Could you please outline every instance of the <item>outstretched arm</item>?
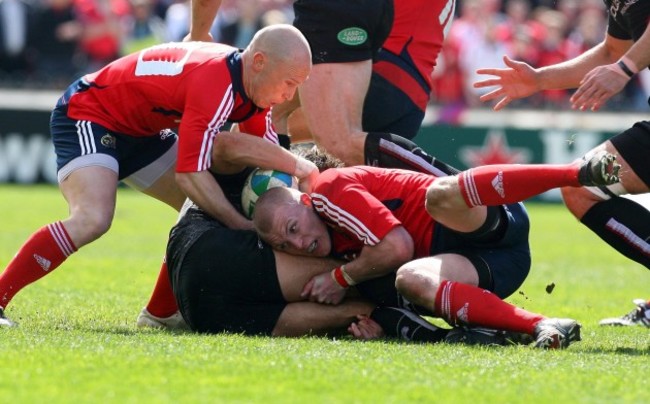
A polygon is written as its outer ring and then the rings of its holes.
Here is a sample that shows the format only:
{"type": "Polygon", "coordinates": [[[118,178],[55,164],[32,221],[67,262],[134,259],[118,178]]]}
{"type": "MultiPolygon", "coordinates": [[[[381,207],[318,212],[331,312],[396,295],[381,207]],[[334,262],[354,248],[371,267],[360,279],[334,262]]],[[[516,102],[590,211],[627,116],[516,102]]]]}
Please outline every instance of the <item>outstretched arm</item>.
{"type": "Polygon", "coordinates": [[[477,74],[489,75],[497,77],[477,82],[473,84],[474,88],[481,88],[497,86],[497,88],[484,95],[480,96],[480,100],[484,102],[495,100],[500,98],[493,108],[496,111],[500,110],[509,104],[512,100],[527,97],[541,90],[538,76],[539,72],[526,63],[512,60],[508,56],[504,56],[503,60],[508,68],[485,68],[477,70],[477,74]]]}
{"type": "Polygon", "coordinates": [[[478,74],[497,76],[495,77],[474,83],[474,88],[483,88],[497,86],[492,91],[480,97],[482,102],[497,100],[496,105],[492,108],[496,111],[500,110],[506,106],[513,100],[527,97],[540,91],[554,89],[566,89],[579,87],[586,74],[596,67],[611,63],[617,57],[616,53],[620,51],[619,47],[622,41],[609,37],[606,40],[579,56],[568,61],[553,65],[539,68],[534,68],[523,62],[515,61],[505,56],[504,61],[507,67],[499,69],[493,68],[485,68],[476,70],[478,74]]]}

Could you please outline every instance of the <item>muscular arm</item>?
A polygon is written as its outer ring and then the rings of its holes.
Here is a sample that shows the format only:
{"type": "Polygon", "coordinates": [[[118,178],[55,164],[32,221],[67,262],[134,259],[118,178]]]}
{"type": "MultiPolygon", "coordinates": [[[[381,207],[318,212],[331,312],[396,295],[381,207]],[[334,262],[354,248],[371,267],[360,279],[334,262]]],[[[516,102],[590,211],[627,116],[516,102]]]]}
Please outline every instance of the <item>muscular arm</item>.
{"type": "MultiPolygon", "coordinates": [[[[597,67],[613,63],[619,59],[632,45],[632,41],[618,39],[606,34],[606,38],[602,42],[580,55],[570,60],[557,64],[537,69],[539,73],[539,78],[540,90],[558,89],[577,88],[584,77],[588,72],[597,67]]],[[[650,55],[643,55],[649,58],[650,55]]]]}
{"type": "Polygon", "coordinates": [[[346,264],[345,269],[348,275],[357,283],[382,276],[390,272],[395,270],[400,266],[413,258],[414,250],[414,246],[413,239],[403,226],[398,226],[393,229],[377,244],[373,246],[364,246],[359,255],[356,259],[346,264]]]}
{"type": "Polygon", "coordinates": [[[214,144],[212,158],[214,170],[220,173],[230,173],[238,171],[245,166],[260,167],[264,169],[274,169],[295,175],[300,181],[302,190],[308,192],[312,182],[318,174],[318,169],[314,164],[298,156],[279,146],[255,136],[232,132],[221,132],[216,138],[214,144]]]}
{"type": "MultiPolygon", "coordinates": [[[[402,226],[398,226],[389,231],[381,241],[373,246],[365,246],[358,257],[345,265],[345,272],[355,283],[379,277],[396,269],[401,265],[412,259],[414,247],[412,238],[402,226]]],[[[302,297],[307,297],[314,302],[330,304],[337,304],[343,300],[347,289],[341,286],[332,273],[324,273],[313,277],[310,281],[306,283],[301,294],[302,297]]]]}
{"type": "Polygon", "coordinates": [[[192,41],[199,41],[212,42],[213,39],[210,33],[210,29],[216,17],[218,11],[221,5],[221,0],[191,0],[191,10],[190,33],[186,39],[192,41]]]}
{"type": "Polygon", "coordinates": [[[511,60],[507,56],[503,58],[507,68],[502,69],[490,68],[478,69],[477,74],[491,75],[496,77],[474,83],[474,88],[496,87],[494,90],[480,97],[481,101],[499,100],[493,109],[499,110],[508,105],[512,100],[524,98],[543,90],[578,88],[587,74],[595,68],[613,63],[630,47],[631,42],[614,38],[608,35],[604,41],[577,57],[561,63],[536,69],[525,63],[511,60]]]}
{"type": "Polygon", "coordinates": [[[244,217],[233,207],[224,194],[223,191],[209,171],[201,171],[199,172],[176,173],[176,181],[181,189],[192,201],[209,214],[230,228],[235,229],[253,229],[252,222],[244,217]]]}

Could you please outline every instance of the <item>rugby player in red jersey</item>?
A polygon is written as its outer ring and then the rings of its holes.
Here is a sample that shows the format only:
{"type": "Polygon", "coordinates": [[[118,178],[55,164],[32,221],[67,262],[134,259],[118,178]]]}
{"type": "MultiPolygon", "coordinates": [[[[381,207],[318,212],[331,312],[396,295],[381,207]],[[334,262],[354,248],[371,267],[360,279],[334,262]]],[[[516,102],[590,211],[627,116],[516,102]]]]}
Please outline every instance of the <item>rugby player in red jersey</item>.
{"type": "Polygon", "coordinates": [[[412,171],[361,166],[328,169],[318,177],[310,195],[286,188],[270,190],[261,196],[256,205],[254,224],[261,237],[278,251],[312,257],[332,256],[349,261],[327,273],[315,276],[304,286],[303,295],[318,303],[335,304],[341,302],[350,286],[356,285],[362,296],[375,300],[379,289],[376,282],[367,282],[381,278],[394,285],[403,300],[382,301],[386,305],[408,308],[416,313],[441,317],[454,326],[470,325],[528,334],[535,337],[537,346],[548,348],[564,347],[579,339],[580,324],[571,319],[552,319],[517,308],[503,301],[520,287],[529,272],[531,262],[528,241],[529,222],[523,204],[517,202],[556,187],[610,184],[618,181],[615,156],[600,152],[588,161],[562,165],[496,165],[473,168],[454,176],[437,177],[412,171]]]}
{"type": "MultiPolygon", "coordinates": [[[[306,39],[295,27],[285,24],[261,29],[244,51],[214,43],[171,43],[158,45],[124,57],[74,82],[59,100],[52,114],[50,127],[56,154],[59,186],[69,206],[70,215],[67,219],[48,224],[32,234],[0,276],[0,325],[13,325],[2,313],[15,294],[27,285],[50,273],[81,247],[97,239],[109,229],[114,215],[117,188],[119,180],[179,210],[187,196],[208,213],[230,227],[238,229],[251,229],[253,224],[229,203],[209,170],[222,168],[218,159],[213,167],[213,143],[255,144],[235,161],[224,161],[224,166],[234,163],[273,168],[296,174],[306,187],[317,170],[315,165],[290,153],[276,144],[277,136],[270,123],[270,108],[293,97],[298,86],[307,78],[311,68],[311,53],[306,39]],[[266,140],[227,131],[227,123],[246,121],[240,129],[263,126],[264,132],[255,134],[266,140]],[[262,125],[254,125],[254,120],[261,120],[262,125]]],[[[160,299],[162,305],[175,312],[175,303],[168,280],[155,288],[153,300],[160,299]]],[[[167,280],[166,268],[164,264],[159,279],[167,280]]]]}

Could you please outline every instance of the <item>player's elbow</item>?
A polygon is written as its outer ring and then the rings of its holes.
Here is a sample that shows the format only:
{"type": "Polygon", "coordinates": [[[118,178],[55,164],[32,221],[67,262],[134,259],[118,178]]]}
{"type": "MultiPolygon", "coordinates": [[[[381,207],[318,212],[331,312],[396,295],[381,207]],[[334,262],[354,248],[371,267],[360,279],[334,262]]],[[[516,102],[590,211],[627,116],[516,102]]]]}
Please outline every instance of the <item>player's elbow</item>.
{"type": "Polygon", "coordinates": [[[213,166],[217,165],[220,162],[233,162],[238,156],[239,151],[242,149],[242,143],[241,135],[228,132],[221,132],[214,140],[212,152],[212,160],[213,166]]]}
{"type": "Polygon", "coordinates": [[[390,253],[388,258],[386,259],[390,261],[391,266],[397,267],[412,259],[414,252],[414,240],[406,230],[406,229],[400,226],[394,229],[386,236],[382,242],[387,244],[386,246],[390,253]]]}

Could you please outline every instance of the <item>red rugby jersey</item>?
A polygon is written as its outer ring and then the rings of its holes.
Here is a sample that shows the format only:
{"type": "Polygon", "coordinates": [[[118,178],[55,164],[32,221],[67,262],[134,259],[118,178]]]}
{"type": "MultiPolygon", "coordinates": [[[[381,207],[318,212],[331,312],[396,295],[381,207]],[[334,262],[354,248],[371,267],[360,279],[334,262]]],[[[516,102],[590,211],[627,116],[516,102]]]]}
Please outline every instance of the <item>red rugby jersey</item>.
{"type": "Polygon", "coordinates": [[[317,179],[311,195],[315,210],[332,229],[333,254],[351,259],[366,245],[372,246],[378,244],[388,232],[401,224],[413,238],[415,246],[415,257],[425,257],[429,255],[433,232],[434,219],[425,211],[425,196],[427,187],[434,181],[434,176],[411,171],[362,166],[327,169],[317,179]]]}
{"type": "Polygon", "coordinates": [[[75,93],[69,101],[68,116],[74,119],[92,121],[117,132],[134,137],[155,136],[164,128],[178,129],[179,142],[177,172],[196,172],[206,170],[211,166],[211,152],[214,139],[226,122],[249,122],[240,126],[258,132],[254,134],[277,144],[277,137],[270,123],[270,110],[263,110],[254,105],[245,94],[242,78],[242,64],[240,51],[227,45],[199,42],[182,42],[157,45],[116,60],[97,72],[86,75],[83,79],[91,86],[88,90],[75,93]]]}
{"type": "Polygon", "coordinates": [[[373,72],[391,83],[409,97],[421,110],[425,111],[429,101],[432,88],[432,82],[431,75],[436,65],[436,61],[453,20],[456,0],[433,1],[429,0],[394,0],[394,15],[393,24],[388,37],[382,45],[382,49],[373,65],[373,72]]]}

